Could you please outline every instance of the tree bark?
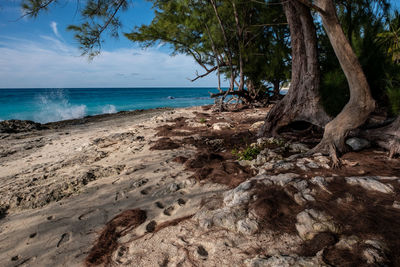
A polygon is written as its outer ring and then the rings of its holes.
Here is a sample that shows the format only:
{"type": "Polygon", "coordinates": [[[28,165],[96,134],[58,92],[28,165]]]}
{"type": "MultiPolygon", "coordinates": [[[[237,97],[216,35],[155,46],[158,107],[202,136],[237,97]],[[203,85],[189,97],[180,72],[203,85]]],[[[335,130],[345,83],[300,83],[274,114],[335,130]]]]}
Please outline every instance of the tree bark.
{"type": "Polygon", "coordinates": [[[349,43],[339,22],[334,4],[332,0],[316,0],[315,4],[325,12],[320,14],[326,32],[349,84],[350,94],[350,100],[336,118],[330,122],[325,126],[325,130],[323,138],[320,143],[312,150],[330,154],[333,160],[335,165],[339,163],[337,156],[337,152],[341,152],[345,151],[345,139],[349,131],[357,128],[364,123],[369,115],[375,109],[375,103],[371,95],[369,85],[359,62],[349,43]]]}
{"type": "Polygon", "coordinates": [[[317,51],[317,46],[316,31],[311,13],[309,8],[295,0],[289,0],[287,1],[282,1],[283,6],[288,22],[290,30],[292,51],[292,64],[291,85],[287,95],[276,104],[267,115],[264,126],[260,130],[259,135],[264,136],[271,136],[278,135],[278,130],[294,121],[306,121],[315,125],[323,127],[330,119],[320,104],[319,90],[320,80],[320,72],[317,51]]]}
{"type": "Polygon", "coordinates": [[[281,81],[277,80],[273,82],[273,93],[274,97],[279,98],[280,92],[280,82],[281,81]]]}

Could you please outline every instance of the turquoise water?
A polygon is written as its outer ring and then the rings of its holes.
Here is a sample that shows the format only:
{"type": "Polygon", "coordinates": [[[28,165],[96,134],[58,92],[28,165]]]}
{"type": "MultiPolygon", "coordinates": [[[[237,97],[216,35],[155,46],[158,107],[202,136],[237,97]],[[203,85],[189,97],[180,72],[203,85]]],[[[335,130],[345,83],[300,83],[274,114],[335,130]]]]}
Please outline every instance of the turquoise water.
{"type": "Polygon", "coordinates": [[[33,89],[0,89],[0,120],[18,119],[21,120],[31,120],[42,123],[69,119],[80,118],[90,115],[93,115],[140,109],[147,109],[161,107],[185,107],[201,105],[212,104],[213,100],[209,98],[209,92],[216,92],[215,88],[81,88],[59,89],[33,89]]]}

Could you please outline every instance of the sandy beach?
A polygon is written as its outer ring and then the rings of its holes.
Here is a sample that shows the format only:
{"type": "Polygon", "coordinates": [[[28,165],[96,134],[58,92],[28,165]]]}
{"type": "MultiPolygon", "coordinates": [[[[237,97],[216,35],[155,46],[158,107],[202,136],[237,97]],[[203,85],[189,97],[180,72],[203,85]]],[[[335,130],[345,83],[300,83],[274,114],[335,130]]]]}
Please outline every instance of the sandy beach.
{"type": "Polygon", "coordinates": [[[1,160],[1,206],[7,208],[7,216],[1,220],[0,233],[0,266],[11,266],[23,264],[29,266],[66,265],[71,266],[81,264],[96,237],[98,231],[112,218],[123,210],[139,207],[148,211],[147,217],[161,222],[165,220],[193,214],[193,210],[204,195],[221,190],[221,186],[200,186],[187,179],[190,174],[184,171],[182,165],[172,161],[175,157],[188,155],[193,152],[193,148],[160,151],[150,150],[151,142],[155,140],[155,127],[162,123],[188,113],[184,109],[173,111],[156,111],[130,115],[112,116],[83,124],[59,126],[55,129],[17,134],[10,136],[2,136],[1,145],[3,153],[9,151],[1,160]]]}
{"type": "Polygon", "coordinates": [[[313,140],[306,140],[302,143],[283,143],[276,139],[257,139],[256,133],[261,124],[268,108],[236,112],[214,113],[203,106],[181,109],[163,109],[138,112],[126,112],[44,125],[40,130],[6,132],[0,133],[0,266],[80,266],[85,265],[171,266],[327,266],[326,262],[338,264],[350,261],[343,251],[348,250],[356,256],[354,262],[365,262],[373,265],[400,260],[394,250],[400,244],[391,236],[399,232],[400,206],[400,159],[389,160],[384,152],[373,148],[361,153],[348,153],[343,157],[344,167],[338,170],[330,169],[330,159],[320,154],[304,156],[303,152],[312,144],[313,140]],[[231,151],[241,149],[253,143],[262,147],[262,152],[253,160],[239,160],[231,151]],[[367,219],[373,212],[379,218],[374,221],[378,226],[391,228],[385,232],[376,230],[367,219]],[[349,219],[354,212],[358,212],[358,219],[349,219]]]}

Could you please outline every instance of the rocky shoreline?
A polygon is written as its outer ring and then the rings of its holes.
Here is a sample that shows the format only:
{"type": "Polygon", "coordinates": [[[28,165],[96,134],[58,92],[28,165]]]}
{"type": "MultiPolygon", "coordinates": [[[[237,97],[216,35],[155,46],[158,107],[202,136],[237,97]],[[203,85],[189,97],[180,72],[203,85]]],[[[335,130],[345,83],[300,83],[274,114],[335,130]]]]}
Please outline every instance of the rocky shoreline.
{"type": "Polygon", "coordinates": [[[0,127],[14,130],[0,133],[0,241],[0,266],[83,265],[194,266],[396,266],[400,264],[398,253],[400,229],[400,160],[388,158],[386,153],[372,146],[363,148],[358,152],[349,152],[342,157],[343,166],[339,169],[332,169],[330,159],[322,154],[306,154],[319,135],[311,132],[300,132],[304,137],[300,143],[287,138],[257,138],[256,134],[268,109],[257,109],[234,112],[214,113],[205,106],[184,109],[157,110],[134,113],[124,113],[44,125],[26,124],[0,127]]]}

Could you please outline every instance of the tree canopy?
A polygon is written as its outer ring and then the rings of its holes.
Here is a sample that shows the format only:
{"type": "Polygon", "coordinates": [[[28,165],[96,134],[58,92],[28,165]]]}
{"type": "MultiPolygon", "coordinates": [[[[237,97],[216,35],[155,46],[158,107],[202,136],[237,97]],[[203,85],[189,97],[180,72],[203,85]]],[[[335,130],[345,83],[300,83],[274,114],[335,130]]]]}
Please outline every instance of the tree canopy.
{"type": "MultiPolygon", "coordinates": [[[[313,0],[280,0],[252,1],[228,0],[224,1],[210,0],[152,0],[155,16],[150,24],[134,28],[132,32],[124,34],[131,40],[149,46],[159,43],[170,45],[173,52],[191,55],[204,70],[192,79],[196,80],[214,72],[230,81],[230,88],[225,90],[218,84],[219,93],[214,97],[221,97],[220,106],[230,93],[246,104],[259,103],[266,105],[272,96],[278,97],[280,85],[287,80],[291,81],[290,93],[277,103],[268,115],[263,130],[260,134],[269,135],[279,134],[279,129],[297,120],[302,120],[325,128],[325,133],[321,143],[313,150],[331,154],[336,159],[336,153],[345,151],[345,139],[351,131],[364,125],[372,112],[389,115],[398,113],[400,98],[399,59],[399,12],[390,17],[390,2],[386,0],[313,0]],[[314,19],[318,15],[322,20],[314,19]]],[[[84,54],[90,57],[97,55],[101,48],[103,33],[107,31],[117,37],[121,24],[117,13],[130,7],[130,0],[87,0],[80,14],[84,20],[83,24],[68,26],[75,32],[84,54]]],[[[26,15],[34,17],[58,0],[24,0],[23,5],[26,15]]],[[[399,130],[395,128],[386,128],[386,136],[390,136],[387,147],[395,147],[400,151],[399,130]]]]}

